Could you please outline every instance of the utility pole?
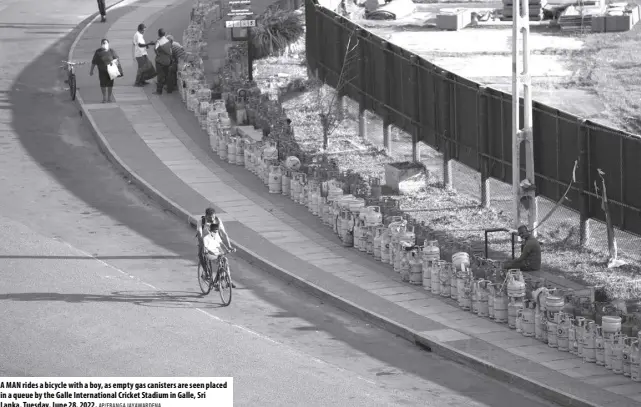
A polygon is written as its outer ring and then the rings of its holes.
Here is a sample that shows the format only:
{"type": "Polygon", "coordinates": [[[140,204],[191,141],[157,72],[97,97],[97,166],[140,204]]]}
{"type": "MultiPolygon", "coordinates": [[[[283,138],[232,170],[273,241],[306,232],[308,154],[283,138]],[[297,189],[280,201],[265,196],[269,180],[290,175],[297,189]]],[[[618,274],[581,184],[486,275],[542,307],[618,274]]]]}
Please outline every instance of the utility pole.
{"type": "Polygon", "coordinates": [[[514,228],[518,227],[521,223],[521,210],[524,206],[528,213],[528,227],[534,233],[537,222],[538,212],[536,198],[535,175],[534,177],[532,100],[531,77],[529,70],[529,46],[528,42],[530,29],[529,18],[529,0],[513,0],[512,89],[512,133],[513,138],[512,165],[513,199],[514,228]],[[525,149],[526,169],[526,178],[522,181],[521,174],[520,154],[522,145],[525,149]],[[519,114],[520,110],[520,88],[523,88],[524,108],[524,120],[523,127],[521,127],[519,114]],[[519,55],[519,44],[522,44],[522,55],[519,55]]]}
{"type": "Polygon", "coordinates": [[[252,28],[248,26],[247,31],[247,45],[248,67],[248,79],[250,82],[253,81],[253,65],[254,61],[252,47],[252,28]]]}

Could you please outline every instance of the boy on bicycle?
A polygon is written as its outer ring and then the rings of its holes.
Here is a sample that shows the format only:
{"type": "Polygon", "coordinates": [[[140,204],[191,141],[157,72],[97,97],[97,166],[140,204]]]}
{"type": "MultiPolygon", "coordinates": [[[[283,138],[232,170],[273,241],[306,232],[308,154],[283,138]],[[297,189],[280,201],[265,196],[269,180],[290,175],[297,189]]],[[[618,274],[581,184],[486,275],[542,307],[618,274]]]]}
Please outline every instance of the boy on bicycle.
{"type": "MultiPolygon", "coordinates": [[[[200,259],[203,261],[209,261],[212,266],[215,264],[217,265],[219,256],[223,254],[223,250],[232,251],[232,246],[223,224],[221,220],[216,216],[214,208],[207,208],[205,215],[201,219],[201,224],[198,231],[202,246],[204,249],[205,259],[200,259]]],[[[218,289],[217,284],[218,275],[216,274],[214,282],[214,286],[218,289]]],[[[234,283],[232,281],[232,288],[236,288],[234,283]]],[[[217,271],[212,268],[212,273],[217,271]]]]}

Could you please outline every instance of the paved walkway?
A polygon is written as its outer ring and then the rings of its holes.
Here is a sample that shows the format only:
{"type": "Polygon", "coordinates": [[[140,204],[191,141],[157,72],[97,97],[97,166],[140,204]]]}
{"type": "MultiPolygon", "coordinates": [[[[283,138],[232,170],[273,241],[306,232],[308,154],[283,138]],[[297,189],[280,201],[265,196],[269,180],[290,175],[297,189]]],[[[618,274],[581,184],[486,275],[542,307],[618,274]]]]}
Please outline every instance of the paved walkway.
{"type": "Polygon", "coordinates": [[[157,96],[151,94],[152,86],[142,89],[132,87],[135,70],[130,50],[130,41],[137,23],[144,22],[149,26],[164,8],[178,2],[174,0],[140,0],[112,25],[93,24],[80,39],[74,55],[75,59],[88,60],[102,37],[106,36],[120,53],[125,75],[114,89],[116,103],[101,105],[97,79],[79,73],[79,100],[107,154],[116,156],[131,171],[146,182],[148,190],[163,193],[166,205],[178,206],[192,217],[199,217],[205,207],[213,205],[223,213],[227,228],[237,245],[248,248],[257,261],[270,267],[283,269],[298,283],[304,281],[317,292],[341,301],[343,305],[409,339],[428,343],[432,349],[469,365],[482,366],[488,374],[561,402],[570,398],[590,401],[583,404],[574,401],[572,405],[638,406],[641,401],[641,385],[593,364],[585,364],[575,356],[552,349],[531,338],[526,338],[505,326],[460,310],[455,303],[400,281],[400,276],[368,255],[341,246],[331,232],[304,208],[281,196],[269,195],[261,182],[247,171],[220,161],[207,147],[207,136],[183,105],[178,94],[157,96]]]}

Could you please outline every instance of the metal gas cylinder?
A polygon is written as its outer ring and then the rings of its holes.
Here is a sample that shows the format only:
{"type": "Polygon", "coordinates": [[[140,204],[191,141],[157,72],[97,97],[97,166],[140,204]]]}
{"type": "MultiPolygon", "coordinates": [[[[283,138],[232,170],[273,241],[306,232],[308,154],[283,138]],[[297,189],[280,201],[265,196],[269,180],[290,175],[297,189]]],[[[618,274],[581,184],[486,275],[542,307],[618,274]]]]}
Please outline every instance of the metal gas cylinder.
{"type": "Polygon", "coordinates": [[[623,353],[624,345],[623,343],[625,339],[622,335],[616,335],[612,343],[612,359],[611,364],[613,373],[618,375],[623,373],[623,353]]]}
{"type": "Polygon", "coordinates": [[[431,290],[432,294],[439,295],[440,293],[441,286],[440,281],[440,263],[439,265],[440,260],[437,260],[433,262],[433,266],[431,269],[431,290]]]}
{"type": "Polygon", "coordinates": [[[354,227],[353,225],[354,243],[354,248],[358,249],[360,252],[360,246],[362,238],[363,232],[363,228],[364,224],[361,219],[360,217],[360,213],[355,213],[357,214],[352,213],[353,217],[354,227]]]}
{"type": "Polygon", "coordinates": [[[381,239],[381,256],[380,260],[384,263],[389,264],[390,262],[390,255],[391,237],[391,233],[389,228],[384,228],[382,232],[381,239]]]}
{"type": "Polygon", "coordinates": [[[517,329],[516,323],[518,315],[520,310],[522,310],[524,305],[522,301],[514,298],[510,298],[510,301],[508,305],[508,327],[512,329],[517,329]]]}
{"type": "Polygon", "coordinates": [[[591,363],[596,363],[596,326],[594,321],[589,320],[585,320],[583,324],[582,337],[582,355],[584,362],[591,363]]]}
{"type": "Polygon", "coordinates": [[[236,160],[236,157],[237,137],[230,137],[229,140],[227,148],[228,154],[227,161],[231,164],[235,164],[236,160]]]}
{"type": "Polygon", "coordinates": [[[595,363],[600,366],[605,366],[605,343],[604,339],[602,335],[602,330],[601,326],[595,325],[595,335],[594,333],[595,341],[595,363]]]}
{"type": "Polygon", "coordinates": [[[450,285],[451,277],[450,277],[452,270],[451,264],[444,261],[439,261],[439,265],[440,295],[443,297],[450,297],[450,285]]]}
{"type": "Polygon", "coordinates": [[[478,303],[477,307],[478,307],[477,311],[478,316],[483,317],[489,317],[489,286],[492,282],[488,280],[480,280],[477,287],[478,289],[478,303]]]}
{"type": "Polygon", "coordinates": [[[553,314],[554,319],[548,319],[547,323],[548,341],[548,346],[552,348],[558,348],[558,334],[559,312],[553,314]]]}
{"type": "Polygon", "coordinates": [[[623,348],[622,352],[623,364],[623,375],[627,377],[631,377],[631,346],[633,338],[625,336],[623,338],[623,348]]]}
{"type": "Polygon", "coordinates": [[[613,347],[615,339],[614,337],[604,338],[606,337],[603,338],[604,344],[605,364],[605,368],[609,370],[612,370],[612,366],[613,352],[614,354],[613,347]]]}
{"type": "Polygon", "coordinates": [[[399,271],[401,275],[402,282],[410,282],[410,272],[411,268],[409,260],[409,246],[407,246],[405,242],[401,242],[400,246],[401,246],[399,266],[400,266],[399,271]]]}
{"type": "Polygon", "coordinates": [[[631,367],[630,376],[632,381],[637,382],[641,382],[641,359],[639,341],[640,340],[634,339],[631,344],[630,357],[631,363],[631,367]]]}
{"type": "Polygon", "coordinates": [[[494,301],[494,307],[495,321],[499,323],[508,323],[508,309],[509,299],[506,294],[501,291],[496,291],[493,299],[494,301]]]}
{"type": "Polygon", "coordinates": [[[432,287],[432,282],[431,278],[432,274],[432,270],[437,260],[423,260],[423,264],[422,268],[423,272],[423,288],[427,291],[431,291],[432,287]]]}
{"type": "Polygon", "coordinates": [[[507,275],[507,293],[508,297],[513,298],[524,298],[526,294],[526,288],[524,279],[522,274],[520,270],[510,269],[507,275]]]}
{"type": "Polygon", "coordinates": [[[471,285],[472,289],[471,294],[471,312],[478,315],[479,303],[480,298],[479,293],[479,281],[477,280],[473,280],[471,285]]]}
{"type": "Polygon", "coordinates": [[[384,228],[383,226],[379,226],[375,228],[375,233],[373,241],[373,254],[375,259],[380,261],[381,259],[381,252],[382,254],[381,247],[381,242],[383,234],[384,228]]]}
{"type": "Polygon", "coordinates": [[[535,339],[536,339],[544,343],[548,343],[547,320],[545,313],[541,311],[537,307],[535,314],[535,339]]]}
{"type": "Polygon", "coordinates": [[[450,276],[450,298],[454,300],[457,300],[458,292],[458,288],[457,284],[458,274],[459,270],[452,264],[450,276]]]}
{"type": "MultiPolygon", "coordinates": [[[[289,196],[290,192],[291,180],[289,170],[287,170],[283,168],[284,169],[281,169],[282,174],[281,183],[281,191],[282,195],[289,196]]],[[[244,156],[247,157],[247,154],[244,156]]]]}
{"type": "Polygon", "coordinates": [[[492,283],[488,284],[488,317],[493,320],[494,318],[495,320],[494,301],[495,287],[492,283]]]}
{"type": "Polygon", "coordinates": [[[269,174],[269,194],[281,194],[282,190],[282,174],[280,166],[271,166],[269,174]]]}
{"type": "Polygon", "coordinates": [[[418,248],[414,248],[410,253],[409,259],[410,269],[410,283],[414,285],[423,285],[423,263],[420,257],[420,252],[418,248]]]}
{"type": "Polygon", "coordinates": [[[575,330],[576,332],[577,344],[576,355],[583,358],[583,351],[585,344],[585,336],[586,326],[588,321],[585,317],[579,316],[575,318],[576,324],[575,330]]]}
{"type": "Polygon", "coordinates": [[[569,353],[574,355],[578,355],[578,349],[579,345],[578,344],[579,340],[577,338],[577,333],[578,323],[575,318],[574,320],[573,318],[573,322],[569,328],[568,333],[569,349],[569,353]]]}
{"type": "Polygon", "coordinates": [[[569,352],[569,331],[570,327],[573,323],[573,319],[567,314],[561,312],[559,315],[559,322],[557,325],[557,336],[558,350],[564,352],[569,352]]]}
{"type": "Polygon", "coordinates": [[[463,310],[467,311],[471,310],[471,298],[473,289],[472,285],[473,281],[472,275],[467,269],[463,277],[463,278],[457,280],[458,300],[458,304],[463,310]]]}
{"type": "Polygon", "coordinates": [[[531,301],[527,301],[524,308],[522,312],[522,334],[526,337],[533,337],[535,334],[535,303],[531,301]]]}

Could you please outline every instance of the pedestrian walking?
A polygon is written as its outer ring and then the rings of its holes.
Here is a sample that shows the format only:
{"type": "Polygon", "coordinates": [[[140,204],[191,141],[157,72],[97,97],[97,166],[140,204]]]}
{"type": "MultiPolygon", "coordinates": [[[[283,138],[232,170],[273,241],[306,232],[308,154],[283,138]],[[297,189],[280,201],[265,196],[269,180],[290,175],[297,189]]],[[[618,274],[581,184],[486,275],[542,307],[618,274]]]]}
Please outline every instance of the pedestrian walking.
{"type": "Polygon", "coordinates": [[[136,77],[134,82],[134,86],[143,86],[147,84],[149,80],[156,76],[155,70],[151,62],[148,57],[147,48],[155,43],[153,41],[148,43],[144,40],[144,33],[146,28],[145,24],[140,23],[138,26],[133,38],[133,55],[137,63],[137,68],[138,66],[136,77]]]}
{"type": "Polygon", "coordinates": [[[178,85],[178,80],[177,76],[178,66],[180,62],[184,59],[186,53],[180,43],[176,42],[171,34],[166,36],[169,41],[171,45],[172,53],[172,61],[169,70],[169,77],[167,81],[167,89],[173,89],[171,90],[177,89],[178,85]]]}
{"type": "Polygon", "coordinates": [[[112,102],[114,81],[109,73],[109,67],[114,61],[117,66],[119,72],[119,76],[122,76],[122,69],[116,51],[110,48],[109,40],[105,39],[101,39],[101,47],[96,50],[93,57],[89,74],[93,76],[95,68],[98,67],[98,73],[100,86],[103,98],[102,103],[108,103],[112,102]]]}
{"type": "Polygon", "coordinates": [[[106,11],[105,0],[97,0],[99,12],[101,16],[101,22],[106,22],[106,11]]]}
{"type": "Polygon", "coordinates": [[[172,52],[171,45],[166,36],[165,30],[161,28],[158,31],[158,39],[155,45],[156,59],[156,69],[158,73],[157,82],[157,88],[155,94],[161,95],[165,84],[168,84],[167,93],[171,93],[173,90],[170,83],[166,83],[169,76],[169,69],[172,62],[172,52]]]}

